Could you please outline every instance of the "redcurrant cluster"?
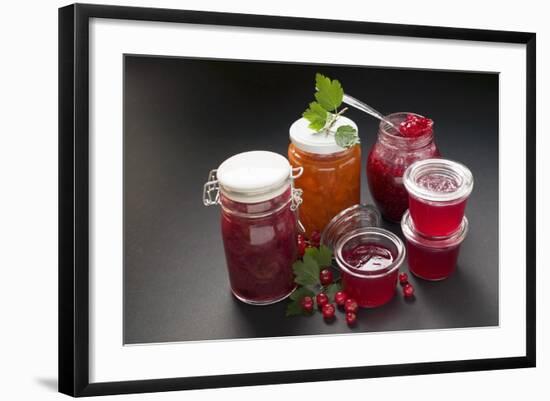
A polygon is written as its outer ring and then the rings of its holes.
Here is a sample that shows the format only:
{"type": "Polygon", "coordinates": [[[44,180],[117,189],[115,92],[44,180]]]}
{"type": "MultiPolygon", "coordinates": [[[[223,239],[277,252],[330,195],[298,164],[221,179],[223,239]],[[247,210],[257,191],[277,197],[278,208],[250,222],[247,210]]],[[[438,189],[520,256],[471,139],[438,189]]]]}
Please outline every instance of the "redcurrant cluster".
{"type": "MultiPolygon", "coordinates": [[[[334,301],[339,308],[345,312],[345,315],[347,324],[351,326],[355,324],[357,319],[358,304],[353,298],[349,298],[344,291],[337,291],[334,297],[334,301]]],[[[317,305],[323,316],[326,321],[331,321],[335,316],[336,307],[330,301],[329,297],[323,292],[317,294],[315,298],[317,305]]],[[[309,313],[313,312],[314,305],[314,301],[312,297],[306,295],[301,302],[302,308],[309,313]]]]}
{"type": "Polygon", "coordinates": [[[414,297],[414,289],[412,285],[408,282],[408,277],[407,273],[400,273],[399,276],[399,281],[402,287],[403,294],[406,298],[410,298],[414,297]]]}
{"type": "Polygon", "coordinates": [[[313,231],[313,232],[308,240],[302,234],[298,234],[297,239],[298,255],[300,258],[304,256],[306,248],[311,247],[320,247],[321,234],[317,231],[313,231]]]}

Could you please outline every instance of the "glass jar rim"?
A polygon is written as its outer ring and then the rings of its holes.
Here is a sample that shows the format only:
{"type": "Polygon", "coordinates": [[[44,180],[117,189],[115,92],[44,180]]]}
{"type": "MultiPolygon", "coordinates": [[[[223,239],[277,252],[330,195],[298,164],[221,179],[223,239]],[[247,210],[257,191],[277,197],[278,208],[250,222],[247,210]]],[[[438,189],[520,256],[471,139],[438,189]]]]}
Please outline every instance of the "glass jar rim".
{"type": "Polygon", "coordinates": [[[365,220],[370,219],[371,226],[376,227],[380,225],[381,217],[380,213],[374,206],[366,204],[356,204],[344,209],[331,219],[322,231],[320,243],[332,249],[335,249],[338,238],[333,238],[335,234],[333,231],[337,229],[340,225],[360,216],[361,214],[365,214],[365,220]]]}
{"type": "Polygon", "coordinates": [[[401,239],[395,234],[388,230],[377,227],[366,227],[353,230],[342,237],[336,242],[334,254],[337,264],[342,271],[353,276],[360,278],[375,278],[385,276],[399,268],[405,258],[406,252],[405,247],[401,239]],[[392,242],[398,252],[394,260],[388,265],[380,269],[372,271],[367,271],[358,269],[348,264],[344,259],[342,255],[342,251],[345,244],[349,241],[357,237],[366,234],[370,234],[376,236],[385,238],[392,242]]]}
{"type": "Polygon", "coordinates": [[[417,161],[408,167],[403,176],[403,183],[409,194],[421,200],[432,202],[436,202],[455,203],[463,200],[469,196],[473,190],[474,180],[471,171],[464,165],[458,162],[446,159],[438,158],[431,158],[417,161]],[[443,174],[454,179],[458,184],[458,188],[451,192],[438,192],[427,188],[419,184],[418,181],[421,177],[431,173],[436,173],[443,174]]]}
{"type": "Polygon", "coordinates": [[[427,236],[417,231],[415,227],[409,211],[408,209],[402,217],[401,225],[402,231],[407,240],[415,244],[428,248],[446,248],[460,245],[466,237],[469,227],[468,219],[464,216],[460,225],[456,231],[447,236],[427,236]]]}

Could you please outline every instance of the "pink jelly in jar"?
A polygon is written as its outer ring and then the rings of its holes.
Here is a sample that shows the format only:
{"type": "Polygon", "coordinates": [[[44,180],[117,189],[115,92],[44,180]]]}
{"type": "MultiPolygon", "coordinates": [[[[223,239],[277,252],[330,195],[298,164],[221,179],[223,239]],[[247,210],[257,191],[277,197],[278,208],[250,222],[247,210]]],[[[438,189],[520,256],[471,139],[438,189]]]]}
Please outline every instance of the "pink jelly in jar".
{"type": "Polygon", "coordinates": [[[472,174],[466,166],[450,160],[442,159],[429,159],[416,162],[407,169],[403,178],[404,183],[409,195],[409,210],[416,230],[426,236],[447,236],[457,231],[462,222],[468,198],[472,191],[474,182],[472,174]]]}
{"type": "Polygon", "coordinates": [[[293,179],[292,170],[286,158],[275,153],[264,151],[254,151],[237,154],[223,162],[217,170],[212,172],[204,190],[204,204],[221,204],[221,230],[231,290],[236,298],[248,304],[263,305],[274,303],[286,298],[295,288],[292,266],[297,258],[297,217],[296,210],[301,200],[299,190],[293,188],[293,179]]]}
{"type": "Polygon", "coordinates": [[[449,236],[443,237],[427,237],[417,231],[408,210],[403,217],[401,227],[406,240],[407,252],[407,258],[409,269],[414,275],[425,280],[434,281],[442,280],[448,277],[455,271],[461,245],[468,231],[468,222],[466,217],[463,217],[462,221],[457,230],[449,236]]]}
{"type": "Polygon", "coordinates": [[[374,308],[385,304],[391,300],[395,294],[399,268],[405,258],[405,248],[401,240],[394,234],[384,229],[373,227],[366,227],[349,232],[338,240],[335,247],[335,255],[336,261],[341,271],[343,289],[348,296],[356,300],[359,306],[367,308],[374,308]]]}

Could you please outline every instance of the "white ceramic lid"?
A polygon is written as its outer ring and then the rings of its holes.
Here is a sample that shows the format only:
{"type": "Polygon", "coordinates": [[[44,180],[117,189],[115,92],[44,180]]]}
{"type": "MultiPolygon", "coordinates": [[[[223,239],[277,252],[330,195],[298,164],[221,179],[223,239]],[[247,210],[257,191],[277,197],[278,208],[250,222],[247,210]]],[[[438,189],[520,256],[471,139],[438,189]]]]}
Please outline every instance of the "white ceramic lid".
{"type": "Polygon", "coordinates": [[[235,155],[225,160],[219,167],[217,171],[217,175],[220,191],[227,197],[237,202],[250,203],[260,202],[271,199],[283,193],[290,186],[291,167],[287,159],[279,154],[267,151],[251,151],[235,155]]]}
{"type": "MultiPolygon", "coordinates": [[[[322,133],[318,133],[308,127],[309,123],[305,118],[301,118],[293,123],[290,128],[290,140],[296,147],[305,152],[317,154],[330,154],[344,151],[346,149],[336,144],[334,135],[327,135],[322,133]]],[[[358,132],[357,125],[350,119],[344,116],[340,116],[332,128],[335,130],[342,125],[351,125],[358,132]]]]}

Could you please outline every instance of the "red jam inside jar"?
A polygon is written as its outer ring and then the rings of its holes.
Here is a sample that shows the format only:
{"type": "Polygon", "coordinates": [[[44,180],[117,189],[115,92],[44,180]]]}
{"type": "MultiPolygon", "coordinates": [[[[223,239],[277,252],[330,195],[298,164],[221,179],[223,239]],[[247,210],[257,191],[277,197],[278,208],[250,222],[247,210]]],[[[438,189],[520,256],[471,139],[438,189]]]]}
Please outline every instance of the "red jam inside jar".
{"type": "Polygon", "coordinates": [[[414,275],[420,278],[431,281],[437,281],[442,280],[448,277],[455,271],[459,254],[461,244],[466,236],[468,228],[468,222],[465,216],[457,231],[451,235],[446,237],[425,237],[416,230],[408,211],[403,217],[402,224],[403,233],[406,239],[407,253],[407,258],[409,269],[414,275]]]}
{"type": "Polygon", "coordinates": [[[409,194],[409,211],[416,230],[426,236],[449,236],[457,230],[462,222],[464,216],[467,200],[473,188],[473,177],[469,169],[459,163],[443,159],[427,159],[415,163],[408,168],[404,176],[404,184],[409,194]]]}
{"type": "Polygon", "coordinates": [[[296,214],[290,208],[290,188],[281,195],[271,200],[252,204],[241,203],[232,201],[222,196],[221,201],[223,206],[221,220],[222,235],[231,287],[234,294],[237,298],[249,303],[272,303],[286,297],[295,288],[292,266],[297,257],[297,247],[296,214]]]}
{"type": "Polygon", "coordinates": [[[359,306],[367,308],[374,308],[385,304],[391,300],[395,294],[399,268],[405,256],[405,249],[402,242],[395,234],[381,228],[369,227],[355,230],[348,233],[336,242],[336,261],[341,270],[343,289],[348,296],[356,300],[359,306]]]}
{"type": "Polygon", "coordinates": [[[217,170],[211,171],[208,182],[204,185],[203,200],[205,205],[221,205],[221,230],[231,291],[237,299],[252,305],[265,305],[280,301],[288,296],[295,288],[292,265],[297,260],[297,208],[300,203],[300,191],[293,187],[294,172],[287,159],[276,153],[264,151],[254,151],[237,154],[224,161],[217,170]]]}
{"type": "Polygon", "coordinates": [[[379,123],[378,139],[369,152],[366,169],[370,192],[377,206],[385,218],[390,221],[399,222],[402,216],[408,207],[408,194],[403,184],[403,176],[406,169],[416,161],[430,158],[439,157],[439,152],[433,140],[433,121],[412,113],[395,113],[387,116],[386,119],[392,122],[397,129],[384,122],[379,123]],[[416,120],[413,124],[413,116],[416,120]]]}

